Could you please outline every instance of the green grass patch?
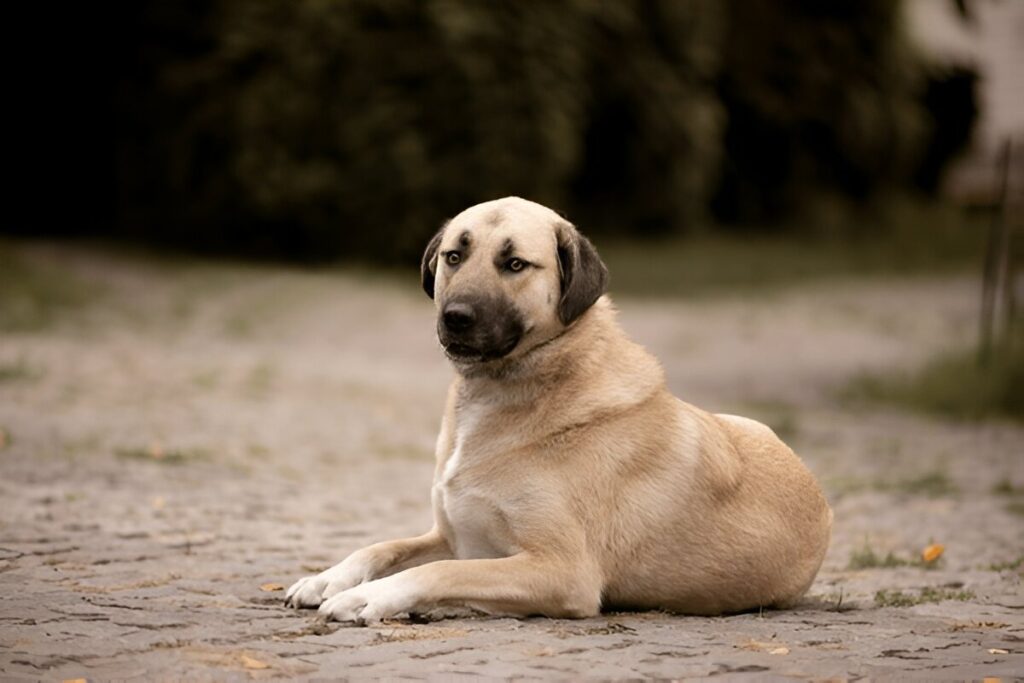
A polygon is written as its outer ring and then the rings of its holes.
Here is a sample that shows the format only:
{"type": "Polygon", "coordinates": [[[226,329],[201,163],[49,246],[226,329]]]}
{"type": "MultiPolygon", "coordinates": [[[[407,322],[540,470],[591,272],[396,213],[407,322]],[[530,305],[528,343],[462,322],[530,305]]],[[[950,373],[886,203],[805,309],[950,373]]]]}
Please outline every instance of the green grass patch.
{"type": "Polygon", "coordinates": [[[878,568],[890,568],[908,566],[911,562],[895,555],[890,551],[884,557],[879,555],[869,546],[865,546],[854,551],[851,555],[847,568],[851,570],[858,570],[878,568]]]}
{"type": "Polygon", "coordinates": [[[1010,570],[1017,570],[1024,566],[1024,554],[1010,561],[989,564],[987,568],[989,570],[998,572],[1010,570]]]}
{"type": "Polygon", "coordinates": [[[430,461],[433,457],[433,452],[419,444],[394,442],[371,437],[367,450],[378,458],[388,460],[430,461]]]}
{"type": "Polygon", "coordinates": [[[993,495],[1003,496],[1011,499],[1006,502],[1005,509],[1008,513],[1018,516],[1024,516],[1024,486],[1015,485],[1008,477],[1002,479],[993,486],[992,491],[993,495]]]}
{"type": "Polygon", "coordinates": [[[36,331],[50,327],[58,317],[70,310],[79,308],[96,297],[101,290],[93,283],[87,283],[69,273],[67,269],[52,261],[44,258],[28,258],[20,252],[15,243],[0,239],[0,330],[11,332],[36,331]]]}
{"type": "Polygon", "coordinates": [[[250,369],[244,380],[244,392],[251,398],[263,398],[269,395],[271,389],[278,376],[278,372],[274,365],[268,362],[259,362],[250,369]]]}
{"type": "Polygon", "coordinates": [[[933,470],[910,478],[889,480],[881,479],[868,480],[852,477],[833,477],[824,481],[827,490],[836,495],[850,495],[870,490],[888,493],[898,493],[936,498],[958,494],[960,489],[944,470],[933,470]]]}
{"type": "Polygon", "coordinates": [[[0,383],[35,380],[41,377],[42,373],[39,369],[30,365],[21,357],[16,360],[10,361],[0,361],[0,383]]]}
{"type": "Polygon", "coordinates": [[[927,587],[916,593],[907,593],[897,590],[889,590],[883,589],[876,592],[874,600],[877,607],[907,607],[927,603],[935,603],[948,600],[967,601],[976,598],[974,591],[927,587]]]}
{"type": "Polygon", "coordinates": [[[919,556],[908,559],[899,556],[890,551],[883,556],[874,550],[866,541],[862,547],[853,551],[847,566],[847,570],[882,569],[905,567],[914,567],[922,569],[935,569],[943,563],[941,556],[930,562],[926,562],[919,556]]]}
{"type": "Polygon", "coordinates": [[[996,495],[1005,496],[1024,496],[1024,486],[1015,485],[1008,477],[1005,477],[992,486],[992,493],[996,495]]]}
{"type": "Polygon", "coordinates": [[[752,230],[747,233],[720,231],[685,237],[645,240],[595,236],[594,240],[611,274],[611,294],[624,296],[689,297],[721,293],[758,294],[801,283],[861,276],[890,276],[962,271],[979,268],[985,237],[984,225],[951,207],[903,202],[890,207],[870,225],[848,225],[824,235],[797,225],[783,231],[752,230]],[[845,234],[859,237],[836,237],[845,234]]]}
{"type": "Polygon", "coordinates": [[[954,494],[958,492],[958,488],[943,470],[934,470],[913,478],[880,483],[878,487],[882,490],[889,490],[935,498],[954,494]]]}
{"type": "Polygon", "coordinates": [[[139,447],[121,448],[114,452],[120,458],[128,460],[151,462],[166,465],[180,465],[203,460],[209,460],[211,456],[209,451],[199,448],[177,449],[166,449],[156,443],[145,448],[139,447]]]}
{"type": "Polygon", "coordinates": [[[863,376],[856,379],[844,391],[844,398],[857,403],[870,402],[881,402],[901,405],[917,410],[960,419],[976,420],[993,417],[1001,417],[1024,421],[1024,375],[1024,334],[1016,334],[1017,343],[1008,344],[994,353],[986,365],[980,366],[975,352],[958,352],[939,357],[915,373],[863,376]]]}
{"type": "Polygon", "coordinates": [[[206,390],[212,390],[217,388],[221,381],[221,372],[218,368],[196,372],[192,377],[192,382],[195,387],[206,390]]]}

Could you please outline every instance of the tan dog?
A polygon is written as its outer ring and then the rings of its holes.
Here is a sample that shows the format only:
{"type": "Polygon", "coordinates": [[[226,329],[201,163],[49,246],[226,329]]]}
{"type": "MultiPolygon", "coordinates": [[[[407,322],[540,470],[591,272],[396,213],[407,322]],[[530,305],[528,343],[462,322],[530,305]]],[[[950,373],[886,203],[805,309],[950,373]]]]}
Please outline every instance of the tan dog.
{"type": "Polygon", "coordinates": [[[438,336],[458,373],[451,386],[436,450],[437,461],[432,492],[434,527],[422,536],[376,544],[355,552],[337,566],[293,584],[286,600],[296,606],[320,606],[320,612],[336,620],[366,622],[453,604],[491,612],[585,618],[605,608],[657,608],[686,613],[713,614],[792,604],[810,587],[828,546],[832,514],[814,478],[798,458],[768,427],[747,418],[707,413],[670,395],[658,361],[624,335],[606,295],[607,271],[591,244],[554,211],[516,197],[472,206],[452,220],[431,241],[422,260],[423,285],[438,305],[438,336]]]}

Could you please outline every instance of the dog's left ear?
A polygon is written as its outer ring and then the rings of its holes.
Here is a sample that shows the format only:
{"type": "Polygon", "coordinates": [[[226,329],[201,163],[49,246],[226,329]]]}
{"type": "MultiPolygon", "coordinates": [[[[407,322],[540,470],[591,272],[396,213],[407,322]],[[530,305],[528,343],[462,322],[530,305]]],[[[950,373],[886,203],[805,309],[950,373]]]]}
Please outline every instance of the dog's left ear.
{"type": "Polygon", "coordinates": [[[448,224],[447,220],[435,235],[431,238],[422,257],[421,264],[421,280],[423,288],[430,298],[434,299],[434,286],[438,252],[444,231],[448,224]]]}
{"type": "Polygon", "coordinates": [[[606,291],[609,278],[608,271],[593,245],[574,226],[567,222],[560,222],[556,228],[557,245],[561,280],[561,295],[558,310],[560,320],[565,325],[569,325],[593,305],[600,296],[606,291]]]}

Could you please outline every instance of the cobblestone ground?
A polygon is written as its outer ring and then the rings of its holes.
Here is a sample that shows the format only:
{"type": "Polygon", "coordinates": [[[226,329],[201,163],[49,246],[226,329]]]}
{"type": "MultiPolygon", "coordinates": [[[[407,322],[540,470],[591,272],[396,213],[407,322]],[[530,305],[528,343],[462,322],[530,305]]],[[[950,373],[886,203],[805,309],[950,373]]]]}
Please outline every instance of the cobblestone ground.
{"type": "Polygon", "coordinates": [[[1011,678],[1024,672],[1024,596],[1020,587],[1024,544],[1024,429],[1004,423],[954,424],[880,408],[849,408],[835,394],[859,371],[911,367],[937,350],[968,341],[974,328],[976,286],[966,278],[848,281],[740,298],[704,298],[697,301],[619,301],[624,326],[662,359],[676,394],[709,409],[747,414],[770,423],[793,445],[823,482],[835,512],[834,542],[806,602],[794,610],[703,619],[656,613],[612,614],[581,621],[464,616],[423,623],[395,622],[364,628],[318,623],[313,612],[285,609],[280,588],[370,542],[427,529],[433,442],[449,373],[432,335],[434,311],[415,283],[356,273],[313,274],[282,269],[157,261],[76,248],[37,245],[16,247],[49,307],[24,306],[0,346],[0,680],[354,677],[699,677],[720,674],[837,677],[1011,678]],[[914,561],[931,541],[946,545],[939,567],[925,570],[914,561]]]}

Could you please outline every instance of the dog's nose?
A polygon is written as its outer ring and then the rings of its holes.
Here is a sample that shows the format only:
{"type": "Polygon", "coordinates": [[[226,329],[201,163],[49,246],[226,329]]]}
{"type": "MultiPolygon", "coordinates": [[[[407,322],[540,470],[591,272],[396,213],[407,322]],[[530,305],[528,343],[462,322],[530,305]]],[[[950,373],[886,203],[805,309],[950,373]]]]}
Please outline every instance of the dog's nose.
{"type": "Polygon", "coordinates": [[[474,310],[469,304],[454,302],[445,306],[443,313],[443,321],[445,326],[449,331],[456,332],[464,331],[470,328],[475,322],[476,318],[474,310]]]}

